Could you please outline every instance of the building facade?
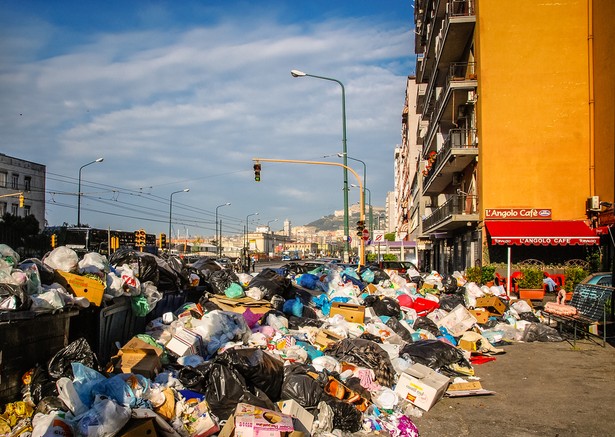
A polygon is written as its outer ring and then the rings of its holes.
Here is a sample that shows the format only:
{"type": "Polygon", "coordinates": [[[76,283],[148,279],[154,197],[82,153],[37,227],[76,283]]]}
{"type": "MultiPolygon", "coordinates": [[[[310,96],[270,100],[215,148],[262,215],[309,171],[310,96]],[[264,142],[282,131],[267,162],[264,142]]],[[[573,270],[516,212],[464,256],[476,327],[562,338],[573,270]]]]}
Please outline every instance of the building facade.
{"type": "Polygon", "coordinates": [[[402,113],[402,143],[396,154],[396,179],[397,227],[407,223],[407,239],[416,240],[421,268],[450,272],[477,264],[502,261],[512,252],[513,263],[530,257],[557,263],[566,258],[585,258],[588,248],[604,242],[595,233],[600,224],[609,226],[615,189],[614,170],[615,71],[611,54],[615,39],[612,23],[615,19],[615,3],[607,0],[572,0],[564,2],[465,0],[415,0],[415,31],[416,75],[408,80],[405,108],[402,113]],[[413,150],[421,151],[418,159],[412,159],[413,150]]]}
{"type": "Polygon", "coordinates": [[[0,153],[0,217],[7,213],[21,217],[32,215],[36,218],[39,224],[39,229],[42,230],[45,225],[45,187],[46,169],[45,165],[35,163],[17,158],[11,157],[0,153]],[[23,196],[22,200],[20,203],[20,196],[23,196]]]}

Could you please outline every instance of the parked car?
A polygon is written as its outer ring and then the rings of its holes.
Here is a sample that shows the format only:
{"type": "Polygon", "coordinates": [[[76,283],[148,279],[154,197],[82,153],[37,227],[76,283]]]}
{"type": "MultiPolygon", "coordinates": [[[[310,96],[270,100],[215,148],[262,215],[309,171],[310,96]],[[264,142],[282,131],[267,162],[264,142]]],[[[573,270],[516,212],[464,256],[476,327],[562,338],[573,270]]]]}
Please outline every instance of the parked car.
{"type": "Polygon", "coordinates": [[[232,268],[232,261],[228,258],[222,257],[224,258],[220,258],[216,259],[216,262],[224,268],[227,269],[232,268]]]}
{"type": "Polygon", "coordinates": [[[380,261],[369,264],[370,266],[374,266],[384,270],[392,270],[396,271],[399,275],[409,280],[418,284],[422,284],[422,277],[418,269],[415,264],[409,261],[380,261]]]}
{"type": "Polygon", "coordinates": [[[290,256],[286,255],[283,255],[281,259],[281,261],[289,261],[291,260],[290,256]]]}
{"type": "Polygon", "coordinates": [[[582,284],[586,284],[606,286],[613,286],[612,277],[612,272],[598,272],[589,275],[585,279],[581,281],[582,284]]]}

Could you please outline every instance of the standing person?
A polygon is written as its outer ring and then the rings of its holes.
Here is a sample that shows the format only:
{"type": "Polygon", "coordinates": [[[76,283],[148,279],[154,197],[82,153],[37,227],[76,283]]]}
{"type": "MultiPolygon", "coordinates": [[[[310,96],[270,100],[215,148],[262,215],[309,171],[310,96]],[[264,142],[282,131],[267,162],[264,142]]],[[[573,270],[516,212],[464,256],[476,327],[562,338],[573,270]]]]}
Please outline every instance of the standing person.
{"type": "Polygon", "coordinates": [[[252,268],[252,272],[255,272],[256,257],[254,256],[252,256],[251,260],[252,268]]]}

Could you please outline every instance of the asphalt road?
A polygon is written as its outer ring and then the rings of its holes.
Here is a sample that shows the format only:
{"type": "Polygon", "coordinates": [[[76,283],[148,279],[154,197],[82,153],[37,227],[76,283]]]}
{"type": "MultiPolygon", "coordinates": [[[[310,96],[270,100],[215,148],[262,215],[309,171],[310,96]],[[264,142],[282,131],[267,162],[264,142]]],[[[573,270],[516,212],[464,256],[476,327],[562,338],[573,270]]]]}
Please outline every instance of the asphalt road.
{"type": "Polygon", "coordinates": [[[444,398],[420,418],[412,418],[420,432],[421,437],[464,436],[500,437],[545,436],[615,436],[615,348],[609,344],[604,348],[588,340],[582,340],[574,350],[569,342],[545,343],[516,343],[505,347],[506,354],[496,356],[496,361],[474,366],[476,375],[480,377],[483,388],[494,391],[496,395],[459,398],[444,398]]]}

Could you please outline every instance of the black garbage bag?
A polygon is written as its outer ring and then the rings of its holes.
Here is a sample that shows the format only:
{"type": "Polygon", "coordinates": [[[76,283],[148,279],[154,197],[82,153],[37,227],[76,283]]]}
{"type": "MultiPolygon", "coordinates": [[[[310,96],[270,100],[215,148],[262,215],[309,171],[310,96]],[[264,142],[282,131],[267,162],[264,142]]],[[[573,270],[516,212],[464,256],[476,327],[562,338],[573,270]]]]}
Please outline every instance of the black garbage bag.
{"type": "Polygon", "coordinates": [[[539,323],[530,323],[525,329],[523,334],[522,341],[527,342],[532,342],[536,341],[541,342],[559,342],[563,341],[563,339],[555,328],[539,323]]]}
{"type": "Polygon", "coordinates": [[[290,279],[282,277],[273,270],[266,268],[249,282],[248,288],[256,287],[263,291],[264,294],[263,299],[270,300],[275,296],[284,296],[285,292],[290,288],[291,284],[290,279]]]}
{"type": "Polygon", "coordinates": [[[399,320],[393,317],[392,317],[387,320],[386,325],[392,329],[396,333],[405,341],[409,343],[413,342],[412,338],[411,333],[405,326],[401,324],[399,320]]]}
{"type": "Polygon", "coordinates": [[[70,410],[59,397],[55,396],[48,396],[41,399],[37,404],[33,415],[40,414],[48,414],[54,412],[67,412],[70,410]]]}
{"type": "MultiPolygon", "coordinates": [[[[209,277],[213,272],[217,271],[222,270],[222,267],[213,259],[206,257],[204,257],[199,259],[191,265],[188,269],[188,273],[194,273],[198,275],[200,280],[200,285],[204,285],[208,286],[209,277]]],[[[208,291],[214,292],[210,288],[208,291]]]]}
{"type": "Polygon", "coordinates": [[[441,296],[439,302],[440,308],[449,312],[456,308],[459,305],[465,306],[465,301],[463,296],[455,293],[456,294],[445,294],[441,296]]]}
{"type": "Polygon", "coordinates": [[[340,429],[341,431],[352,432],[358,432],[362,427],[362,413],[353,405],[328,395],[323,400],[332,410],[334,415],[333,420],[333,425],[334,429],[340,429]]]}
{"type": "Polygon", "coordinates": [[[284,366],[283,362],[260,349],[252,348],[244,349],[230,349],[217,356],[214,360],[215,363],[219,363],[227,366],[233,369],[243,377],[249,387],[256,387],[264,392],[274,402],[279,401],[284,377],[284,366]]]}
{"type": "Polygon", "coordinates": [[[178,373],[177,379],[181,382],[183,386],[189,389],[194,391],[201,392],[206,382],[205,374],[210,366],[211,364],[208,362],[200,366],[194,367],[186,366],[181,368],[178,373]]]}
{"type": "Polygon", "coordinates": [[[323,397],[324,391],[322,384],[311,376],[307,374],[308,371],[315,372],[315,369],[308,365],[302,364],[293,364],[284,367],[284,378],[280,397],[282,401],[292,399],[296,401],[303,407],[309,410],[316,408],[323,397]]]}
{"type": "Polygon", "coordinates": [[[529,311],[528,312],[518,313],[520,319],[523,320],[536,323],[539,323],[540,321],[536,315],[533,312],[529,311]]]}
{"type": "Polygon", "coordinates": [[[399,303],[396,299],[389,297],[379,298],[378,296],[370,295],[365,298],[364,303],[365,306],[373,308],[376,315],[381,316],[385,316],[399,318],[401,310],[399,303]]]}
{"type": "Polygon", "coordinates": [[[376,342],[360,338],[355,339],[345,339],[329,345],[324,351],[325,354],[341,360],[374,370],[377,382],[388,387],[394,385],[396,373],[388,355],[376,342]]]}
{"type": "Polygon", "coordinates": [[[362,333],[359,338],[375,342],[375,343],[382,344],[383,342],[381,338],[382,337],[377,336],[366,331],[362,333]]]}
{"type": "Polygon", "coordinates": [[[98,359],[85,338],[82,337],[74,341],[56,353],[49,361],[47,365],[48,373],[52,378],[57,379],[64,376],[72,379],[73,375],[71,363],[78,362],[86,366],[95,370],[100,371],[98,359]]]}
{"type": "MultiPolygon", "coordinates": [[[[376,284],[388,280],[390,280],[390,276],[382,269],[376,266],[371,266],[367,267],[374,273],[374,278],[373,283],[376,284]]],[[[363,272],[362,270],[361,273],[363,272]]]]}
{"type": "Polygon", "coordinates": [[[160,291],[176,291],[185,289],[190,283],[189,272],[184,262],[180,257],[172,256],[165,260],[159,257],[154,257],[157,263],[159,277],[157,286],[160,291]]]}
{"type": "Polygon", "coordinates": [[[457,283],[457,279],[452,276],[448,275],[442,275],[442,277],[441,281],[444,288],[444,293],[450,294],[456,292],[458,287],[457,283]]]}
{"type": "MultiPolygon", "coordinates": [[[[289,328],[294,330],[298,329],[303,326],[316,327],[321,328],[326,322],[317,318],[307,317],[297,317],[292,315],[288,317],[289,328]]],[[[304,307],[304,315],[305,313],[306,307],[304,307]]]]}
{"type": "Polygon", "coordinates": [[[47,370],[44,367],[38,366],[33,369],[30,379],[30,383],[26,385],[21,389],[25,399],[28,395],[36,405],[43,399],[49,397],[57,397],[58,393],[56,383],[56,379],[51,378],[47,370]]]}
{"type": "Polygon", "coordinates": [[[465,359],[461,350],[447,343],[437,340],[423,340],[405,345],[400,351],[400,357],[422,364],[436,370],[440,368],[454,364],[459,364],[466,367],[471,367],[470,363],[465,359]]]}
{"type": "Polygon", "coordinates": [[[0,283],[0,301],[14,298],[15,302],[15,309],[19,311],[25,311],[29,309],[32,305],[32,301],[30,297],[26,293],[25,285],[19,285],[4,283],[0,283]]]}
{"type": "Polygon", "coordinates": [[[415,330],[421,329],[425,330],[429,332],[435,336],[440,336],[441,334],[438,327],[435,322],[430,319],[426,317],[418,317],[415,321],[412,327],[415,330]]]}
{"type": "Polygon", "coordinates": [[[209,278],[209,283],[210,283],[214,293],[223,295],[228,288],[234,283],[240,284],[240,280],[234,272],[226,269],[216,271],[212,272],[209,278]]]}
{"type": "Polygon", "coordinates": [[[159,285],[159,279],[158,264],[154,255],[148,253],[140,252],[127,248],[120,248],[110,256],[109,263],[113,266],[120,266],[126,263],[133,270],[141,283],[149,281],[153,283],[157,286],[159,285]]]}
{"type": "Polygon", "coordinates": [[[256,388],[253,389],[253,392],[249,391],[245,379],[237,372],[221,363],[212,363],[207,372],[204,394],[211,410],[218,418],[228,418],[235,410],[238,403],[245,403],[262,407],[268,409],[275,410],[275,405],[267,396],[264,392],[256,388]]]}

